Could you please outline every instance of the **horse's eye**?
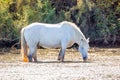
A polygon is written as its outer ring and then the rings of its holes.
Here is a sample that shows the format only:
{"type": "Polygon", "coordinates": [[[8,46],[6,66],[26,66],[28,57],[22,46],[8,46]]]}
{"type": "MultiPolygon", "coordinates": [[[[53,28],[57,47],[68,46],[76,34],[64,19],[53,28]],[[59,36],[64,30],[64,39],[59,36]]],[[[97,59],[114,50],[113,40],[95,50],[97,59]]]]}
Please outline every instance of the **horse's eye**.
{"type": "Polygon", "coordinates": [[[80,40],[83,41],[83,39],[80,40]]]}

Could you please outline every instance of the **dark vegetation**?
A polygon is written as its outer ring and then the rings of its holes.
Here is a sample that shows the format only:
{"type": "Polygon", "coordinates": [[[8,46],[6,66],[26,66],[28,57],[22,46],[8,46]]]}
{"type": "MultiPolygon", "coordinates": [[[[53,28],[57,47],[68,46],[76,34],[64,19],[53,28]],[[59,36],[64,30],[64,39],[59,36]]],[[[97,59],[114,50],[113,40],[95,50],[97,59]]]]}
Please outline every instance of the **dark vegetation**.
{"type": "Polygon", "coordinates": [[[0,47],[7,47],[16,46],[20,39],[20,29],[33,22],[55,23],[56,23],[60,22],[64,20],[70,21],[76,23],[85,35],[86,37],[90,37],[90,44],[94,46],[116,46],[116,45],[120,46],[120,0],[0,0],[0,47]]]}

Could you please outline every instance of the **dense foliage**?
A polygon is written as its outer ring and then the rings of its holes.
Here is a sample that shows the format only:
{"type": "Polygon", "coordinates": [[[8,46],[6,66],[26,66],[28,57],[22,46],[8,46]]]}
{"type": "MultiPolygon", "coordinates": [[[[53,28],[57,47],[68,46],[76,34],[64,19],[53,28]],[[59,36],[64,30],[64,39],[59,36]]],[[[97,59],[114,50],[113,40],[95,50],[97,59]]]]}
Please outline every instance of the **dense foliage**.
{"type": "Polygon", "coordinates": [[[101,42],[105,44],[112,43],[112,44],[119,43],[120,43],[120,0],[0,0],[0,38],[6,38],[12,40],[18,38],[19,38],[21,28],[33,22],[39,22],[52,23],[56,23],[60,22],[64,20],[70,21],[75,23],[80,27],[82,31],[85,35],[86,37],[90,37],[91,42],[96,42],[94,43],[101,42]]]}

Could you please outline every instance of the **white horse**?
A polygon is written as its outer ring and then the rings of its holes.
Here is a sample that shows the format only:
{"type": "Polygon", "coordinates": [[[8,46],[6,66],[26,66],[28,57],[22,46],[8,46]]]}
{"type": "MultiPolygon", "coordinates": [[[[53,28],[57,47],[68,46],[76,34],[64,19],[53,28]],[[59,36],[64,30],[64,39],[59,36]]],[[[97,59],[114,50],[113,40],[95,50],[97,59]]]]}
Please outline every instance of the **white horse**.
{"type": "Polygon", "coordinates": [[[33,23],[31,24],[26,27],[24,27],[21,31],[21,50],[23,53],[23,57],[24,57],[23,59],[25,63],[27,61],[32,62],[32,60],[33,58],[36,63],[37,59],[36,53],[37,45],[39,45],[46,48],[60,48],[60,51],[58,56],[58,60],[64,61],[64,56],[66,48],[71,46],[75,43],[77,43],[79,46],[78,50],[82,55],[84,61],[86,61],[88,57],[87,55],[89,48],[89,40],[85,38],[85,37],[79,28],[73,23],[67,21],[63,21],[63,22],[57,24],[53,24],[37,23],[33,23]],[[26,49],[29,48],[29,50],[26,49]],[[29,54],[26,53],[28,52],[29,54]]]}

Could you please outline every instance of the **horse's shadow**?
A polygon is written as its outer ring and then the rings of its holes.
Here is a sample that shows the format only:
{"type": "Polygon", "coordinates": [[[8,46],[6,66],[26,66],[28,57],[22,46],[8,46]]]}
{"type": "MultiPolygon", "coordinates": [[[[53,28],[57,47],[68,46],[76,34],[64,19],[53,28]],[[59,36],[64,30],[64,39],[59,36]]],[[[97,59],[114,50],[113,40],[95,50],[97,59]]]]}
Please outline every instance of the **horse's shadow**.
{"type": "Polygon", "coordinates": [[[34,63],[93,63],[89,61],[62,61],[64,62],[58,61],[38,61],[34,63]]]}

